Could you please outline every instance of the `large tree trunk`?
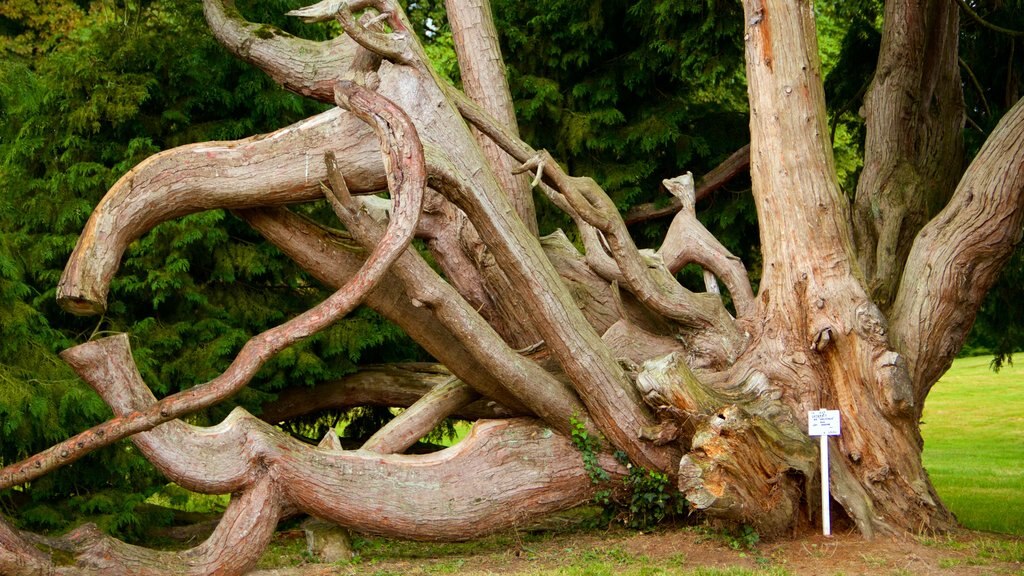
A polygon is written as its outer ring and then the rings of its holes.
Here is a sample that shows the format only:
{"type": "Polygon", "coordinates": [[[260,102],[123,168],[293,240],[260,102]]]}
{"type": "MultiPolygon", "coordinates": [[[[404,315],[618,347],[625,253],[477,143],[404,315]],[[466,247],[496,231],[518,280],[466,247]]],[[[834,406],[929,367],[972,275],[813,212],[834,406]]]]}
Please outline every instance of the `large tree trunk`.
{"type": "Polygon", "coordinates": [[[854,256],[848,206],[837,183],[828,136],[813,15],[809,4],[767,1],[747,3],[748,35],[746,52],[751,111],[751,173],[761,229],[764,270],[758,298],[760,329],[754,332],[752,346],[738,364],[750,358],[778,386],[795,419],[804,420],[807,410],[825,408],[841,410],[844,433],[836,439],[831,463],[833,495],[866,535],[878,530],[944,529],[951,520],[934,497],[919,457],[920,446],[906,366],[888,343],[884,317],[863,288],[854,256]]]}
{"type": "Polygon", "coordinates": [[[927,221],[946,204],[963,169],[963,139],[961,133],[965,117],[957,51],[959,21],[957,8],[953,2],[933,0],[925,2],[886,2],[884,33],[878,65],[864,104],[867,123],[864,168],[857,188],[854,219],[859,259],[869,292],[881,309],[887,312],[893,301],[914,238],[927,221]]]}
{"type": "Polygon", "coordinates": [[[420,539],[461,540],[583,502],[595,491],[595,463],[616,483],[624,471],[609,454],[620,449],[635,466],[668,473],[694,509],[776,534],[817,519],[817,454],[807,432],[806,411],[830,407],[842,413],[842,435],[831,440],[831,491],[840,508],[864,535],[943,530],[953,525],[921,465],[918,422],[926,394],[962,343],[984,294],[1020,236],[1024,205],[1024,104],[1012,109],[961,180],[947,208],[925,226],[957,177],[960,117],[955,55],[956,15],[945,5],[887,4],[887,40],[866,107],[869,122],[868,161],[852,208],[837,182],[828,134],[812,5],[782,0],[745,1],[751,145],[731,164],[749,164],[760,226],[763,271],[756,296],[743,266],[695,218],[693,177],[666,179],[680,209],[659,251],[639,251],[606,193],[590,178],[569,176],[554,158],[518,139],[486,3],[450,3],[468,97],[436,77],[400,8],[388,0],[328,1],[293,12],[309,20],[337,19],[347,33],[342,39],[318,44],[258,31],[225,0],[205,0],[208,21],[222,43],[293,91],[341,106],[265,137],[173,149],[146,161],[117,183],[91,217],[58,287],[60,303],[77,314],[104,311],[109,283],[128,244],[164,220],[201,210],[228,207],[336,293],[318,307],[250,341],[223,376],[158,402],[138,375],[124,336],[90,342],[66,351],[64,357],[113,409],[117,417],[0,473],[0,488],[24,483],[126,436],[170,479],[194,491],[238,494],[220,527],[203,546],[170,556],[125,546],[85,531],[48,545],[76,554],[75,572],[29,545],[32,539],[0,521],[0,570],[8,573],[148,573],[175,561],[182,574],[240,573],[250,567],[280,516],[297,509],[366,532],[420,539]],[[358,450],[345,452],[330,433],[318,447],[304,445],[239,409],[218,426],[200,430],[176,419],[236,393],[271,354],[337,319],[361,301],[396,322],[444,366],[372,367],[309,392],[291,391],[266,408],[265,419],[274,423],[318,410],[370,404],[409,407],[358,450]],[[586,249],[582,255],[561,233],[540,239],[522,180],[510,176],[513,160],[534,176],[534,184],[575,221],[586,249]],[[438,423],[452,414],[481,421],[461,445],[432,455],[400,455],[438,423]],[[673,273],[692,262],[727,285],[737,312],[732,317],[716,293],[696,294],[679,285],[673,273]],[[326,197],[347,232],[331,231],[283,209],[282,205],[326,197]],[[359,196],[388,186],[393,204],[387,227],[370,216],[359,196]],[[427,241],[441,274],[408,245],[413,234],[427,241]],[[583,434],[598,453],[588,465],[569,439],[583,434]],[[233,535],[241,528],[258,536],[241,545],[233,535]]]}

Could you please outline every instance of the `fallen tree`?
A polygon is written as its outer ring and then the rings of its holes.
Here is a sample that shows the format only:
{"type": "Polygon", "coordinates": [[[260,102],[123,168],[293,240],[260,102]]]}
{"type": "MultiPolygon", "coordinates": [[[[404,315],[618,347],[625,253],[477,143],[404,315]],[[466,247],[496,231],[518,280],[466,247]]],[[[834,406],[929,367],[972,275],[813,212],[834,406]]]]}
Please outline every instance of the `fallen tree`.
{"type": "MultiPolygon", "coordinates": [[[[65,351],[63,357],[115,412],[115,418],[0,472],[0,489],[24,483],[127,436],[167,477],[191,491],[235,494],[219,526],[204,544],[184,552],[156,552],[130,546],[85,528],[43,544],[75,558],[66,566],[32,545],[40,541],[0,520],[0,569],[5,573],[243,573],[254,564],[281,517],[299,510],[361,531],[417,539],[464,540],[586,501],[627,472],[610,454],[619,450],[633,467],[667,474],[694,509],[776,534],[816,519],[816,453],[806,433],[806,411],[825,407],[842,412],[843,435],[833,439],[831,493],[848,520],[865,535],[943,530],[955,525],[921,466],[919,420],[927,393],[961,347],[985,294],[1020,237],[1024,202],[1024,105],[1018,104],[1005,115],[975,159],[962,172],[964,114],[957,56],[958,12],[949,2],[887,3],[882,53],[864,104],[868,125],[865,166],[853,203],[840,189],[834,170],[811,5],[770,0],[744,2],[750,114],[749,164],[761,233],[762,271],[756,294],[745,269],[695,218],[696,189],[690,175],[664,181],[680,207],[659,250],[638,250],[614,204],[592,178],[570,175],[551,155],[519,139],[487,3],[449,2],[465,92],[438,78],[401,9],[389,0],[328,0],[292,13],[309,21],[338,20],[346,35],[316,44],[243,19],[228,0],[204,0],[207,19],[223,45],[294,92],[339,106],[266,136],[180,147],[152,156],[120,179],[93,213],[61,278],[57,300],[72,313],[95,314],[106,310],[108,289],[127,245],[161,222],[202,210],[228,208],[336,292],[318,306],[248,341],[227,371],[206,384],[157,400],[141,379],[124,335],[94,340],[65,351]],[[317,448],[297,441],[239,409],[217,426],[199,429],[177,419],[236,394],[271,355],[333,322],[363,302],[404,329],[446,368],[386,372],[378,367],[337,386],[363,404],[408,404],[409,408],[355,451],[345,451],[331,434],[317,448]],[[483,419],[457,447],[429,455],[400,454],[442,420],[454,414],[483,419]],[[561,233],[538,238],[532,188],[570,216],[586,249],[582,253],[561,233]],[[327,199],[346,235],[294,215],[286,204],[327,199]],[[689,263],[706,270],[707,293],[687,291],[673,275],[689,263]],[[367,195],[389,192],[390,205],[382,218],[367,195]],[[583,437],[597,450],[586,460],[570,439],[583,437]],[[409,245],[415,236],[423,240],[438,268],[409,245]],[[729,291],[731,311],[720,294],[719,282],[729,291]]],[[[312,408],[306,407],[277,406],[280,419],[312,408]]]]}

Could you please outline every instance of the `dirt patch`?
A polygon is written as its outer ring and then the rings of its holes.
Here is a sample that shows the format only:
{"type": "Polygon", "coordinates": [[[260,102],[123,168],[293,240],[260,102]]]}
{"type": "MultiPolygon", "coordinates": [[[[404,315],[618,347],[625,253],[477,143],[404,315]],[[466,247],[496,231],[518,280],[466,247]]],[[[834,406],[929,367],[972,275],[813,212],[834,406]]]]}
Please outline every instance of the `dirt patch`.
{"type": "Polygon", "coordinates": [[[382,576],[422,574],[545,574],[584,575],[599,574],[647,574],[687,575],[696,571],[706,575],[741,576],[750,574],[775,576],[934,575],[1024,575],[1024,543],[1022,539],[966,531],[935,538],[877,538],[867,542],[855,533],[839,534],[827,539],[819,534],[806,534],[794,539],[753,543],[757,536],[752,534],[732,536],[702,528],[687,527],[640,533],[621,530],[573,532],[556,534],[508,533],[475,542],[459,544],[424,544],[381,539],[357,539],[358,556],[352,563],[331,565],[308,563],[300,557],[288,559],[288,535],[282,536],[268,554],[277,556],[261,563],[260,576],[309,576],[363,574],[382,576]],[[281,568],[282,564],[301,564],[281,568]]]}

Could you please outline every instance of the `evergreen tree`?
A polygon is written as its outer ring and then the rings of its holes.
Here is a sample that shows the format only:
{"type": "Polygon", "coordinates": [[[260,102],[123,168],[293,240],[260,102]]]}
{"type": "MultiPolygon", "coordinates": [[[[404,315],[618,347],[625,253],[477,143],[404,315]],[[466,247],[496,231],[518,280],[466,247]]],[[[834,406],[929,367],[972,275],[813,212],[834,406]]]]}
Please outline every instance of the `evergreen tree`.
{"type": "MultiPolygon", "coordinates": [[[[187,0],[100,2],[85,6],[54,0],[51,6],[12,2],[3,8],[0,76],[0,312],[0,464],[14,462],[111,416],[108,408],[55,355],[65,348],[111,332],[130,332],[141,373],[159,397],[188,388],[222,371],[246,339],[317,303],[326,291],[225,210],[202,213],[166,223],[136,242],[127,254],[112,292],[114,304],[99,321],[78,319],[58,309],[54,301],[56,283],[88,215],[107,189],[131,167],[157,151],[196,141],[233,139],[278,129],[324,108],[280,89],[261,72],[234,60],[209,34],[198,3],[187,0]],[[36,12],[47,8],[63,16],[40,19],[36,12]]],[[[125,442],[33,483],[30,491],[12,490],[0,495],[5,510],[32,528],[61,529],[82,515],[97,516],[102,527],[118,534],[135,537],[142,523],[133,509],[166,482],[125,442]]],[[[260,404],[284,387],[315,384],[354,371],[357,362],[419,358],[418,348],[376,314],[366,308],[328,330],[289,349],[273,359],[244,393],[194,420],[198,423],[220,420],[236,403],[258,413],[260,404]]],[[[251,17],[322,39],[333,30],[296,25],[281,17],[295,2],[250,2],[238,6],[251,17]]],[[[321,208],[305,209],[313,218],[321,208]]]]}

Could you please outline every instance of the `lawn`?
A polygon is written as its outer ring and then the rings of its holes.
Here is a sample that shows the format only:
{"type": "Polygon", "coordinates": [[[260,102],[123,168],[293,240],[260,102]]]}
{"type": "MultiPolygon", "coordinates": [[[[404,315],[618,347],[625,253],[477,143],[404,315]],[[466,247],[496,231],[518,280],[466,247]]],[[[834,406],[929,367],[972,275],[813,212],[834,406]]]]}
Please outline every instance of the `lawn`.
{"type": "Polygon", "coordinates": [[[989,368],[990,357],[956,359],[952,367],[934,387],[926,402],[922,426],[925,445],[923,460],[940,495],[964,526],[970,529],[1024,535],[1024,366],[1004,366],[997,374],[989,368]]]}

